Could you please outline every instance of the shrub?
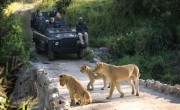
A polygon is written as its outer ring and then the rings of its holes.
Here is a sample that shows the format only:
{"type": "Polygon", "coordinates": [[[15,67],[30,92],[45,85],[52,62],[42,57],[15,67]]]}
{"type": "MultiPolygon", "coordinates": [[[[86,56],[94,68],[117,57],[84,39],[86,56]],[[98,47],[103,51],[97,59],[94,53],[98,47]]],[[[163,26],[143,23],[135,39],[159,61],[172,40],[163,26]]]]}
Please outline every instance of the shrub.
{"type": "Polygon", "coordinates": [[[174,75],[172,76],[170,81],[172,85],[179,84],[180,84],[180,75],[174,75]]]}
{"type": "Polygon", "coordinates": [[[169,84],[171,84],[172,77],[171,74],[165,74],[162,79],[162,82],[169,84]]]}
{"type": "Polygon", "coordinates": [[[135,40],[132,32],[128,33],[127,33],[123,35],[109,37],[112,38],[106,43],[108,43],[108,47],[109,47],[111,53],[116,56],[119,57],[123,57],[125,55],[133,55],[135,54],[134,43],[135,40]]]}
{"type": "Polygon", "coordinates": [[[23,40],[21,24],[19,17],[18,17],[14,15],[11,15],[3,18],[6,18],[3,20],[1,27],[0,25],[0,29],[4,32],[3,38],[1,39],[0,56],[1,64],[3,64],[9,60],[13,56],[17,56],[18,60],[24,61],[28,58],[29,54],[28,55],[28,50],[25,49],[25,45],[23,40]]]}

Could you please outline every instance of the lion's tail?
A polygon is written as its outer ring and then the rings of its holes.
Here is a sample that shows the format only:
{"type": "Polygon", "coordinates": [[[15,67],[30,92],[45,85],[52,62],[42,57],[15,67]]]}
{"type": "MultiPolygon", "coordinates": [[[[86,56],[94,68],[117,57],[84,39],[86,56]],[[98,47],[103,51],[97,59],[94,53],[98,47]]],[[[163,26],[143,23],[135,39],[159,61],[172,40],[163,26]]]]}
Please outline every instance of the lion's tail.
{"type": "Polygon", "coordinates": [[[93,98],[92,103],[103,103],[110,102],[110,100],[104,100],[94,99],[93,98]]]}

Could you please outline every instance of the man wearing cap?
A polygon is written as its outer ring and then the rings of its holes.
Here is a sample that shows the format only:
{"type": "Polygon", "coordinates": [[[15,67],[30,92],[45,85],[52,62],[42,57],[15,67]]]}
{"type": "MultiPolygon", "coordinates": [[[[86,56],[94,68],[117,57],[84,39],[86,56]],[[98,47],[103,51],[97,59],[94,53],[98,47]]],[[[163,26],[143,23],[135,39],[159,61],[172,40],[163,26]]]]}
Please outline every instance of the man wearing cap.
{"type": "Polygon", "coordinates": [[[78,34],[80,41],[80,43],[83,44],[81,45],[86,47],[88,43],[88,32],[87,34],[88,30],[87,25],[86,26],[85,21],[84,23],[82,17],[80,17],[78,22],[76,26],[76,30],[78,34]],[[83,37],[84,35],[84,39],[83,41],[83,37]]]}

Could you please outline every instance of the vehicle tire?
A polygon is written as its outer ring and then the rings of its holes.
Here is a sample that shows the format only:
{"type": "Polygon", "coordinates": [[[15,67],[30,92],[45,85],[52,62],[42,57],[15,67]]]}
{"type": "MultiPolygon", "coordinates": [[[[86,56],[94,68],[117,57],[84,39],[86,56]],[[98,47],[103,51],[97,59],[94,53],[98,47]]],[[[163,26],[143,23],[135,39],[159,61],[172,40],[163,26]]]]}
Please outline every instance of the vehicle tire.
{"type": "Polygon", "coordinates": [[[78,59],[82,59],[84,55],[84,51],[82,50],[80,50],[77,54],[78,59]]]}
{"type": "Polygon", "coordinates": [[[38,52],[38,54],[42,51],[38,48],[37,43],[35,43],[35,50],[37,54],[38,52]]]}
{"type": "Polygon", "coordinates": [[[49,61],[53,61],[54,59],[54,52],[49,49],[48,48],[47,55],[49,61]]]}

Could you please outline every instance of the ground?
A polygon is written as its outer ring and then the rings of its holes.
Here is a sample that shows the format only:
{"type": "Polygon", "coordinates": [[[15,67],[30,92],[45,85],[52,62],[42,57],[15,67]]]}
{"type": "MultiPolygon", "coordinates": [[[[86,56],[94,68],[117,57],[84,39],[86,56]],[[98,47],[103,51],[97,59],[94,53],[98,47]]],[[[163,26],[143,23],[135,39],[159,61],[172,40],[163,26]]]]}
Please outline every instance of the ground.
{"type": "MultiPolygon", "coordinates": [[[[161,110],[159,109],[166,110],[179,110],[180,108],[180,97],[176,97],[168,94],[162,93],[159,92],[152,89],[147,88],[142,85],[140,87],[140,96],[131,95],[131,89],[130,84],[129,86],[127,82],[122,82],[121,87],[122,91],[126,93],[124,98],[120,98],[120,96],[116,89],[115,90],[113,94],[112,99],[110,102],[102,103],[98,103],[81,106],[77,105],[78,106],[71,106],[72,110],[118,110],[122,109],[127,110],[161,110]]],[[[63,73],[67,73],[73,75],[78,79],[79,79],[82,84],[86,87],[87,84],[89,80],[88,77],[80,72],[80,66],[83,64],[93,67],[95,66],[95,63],[90,63],[89,61],[76,59],[76,56],[66,55],[58,57],[56,57],[55,61],[48,61],[47,57],[42,54],[37,54],[35,53],[36,58],[35,62],[42,64],[45,69],[48,69],[52,73],[47,75],[53,78],[57,77],[61,74],[63,73]]],[[[106,100],[106,97],[109,93],[109,88],[104,89],[106,90],[100,90],[103,85],[103,81],[101,80],[96,80],[94,84],[94,90],[90,92],[94,100],[95,99],[106,100]]],[[[64,87],[60,86],[60,92],[63,97],[64,97],[69,101],[70,101],[69,94],[68,90],[64,87]]]]}

